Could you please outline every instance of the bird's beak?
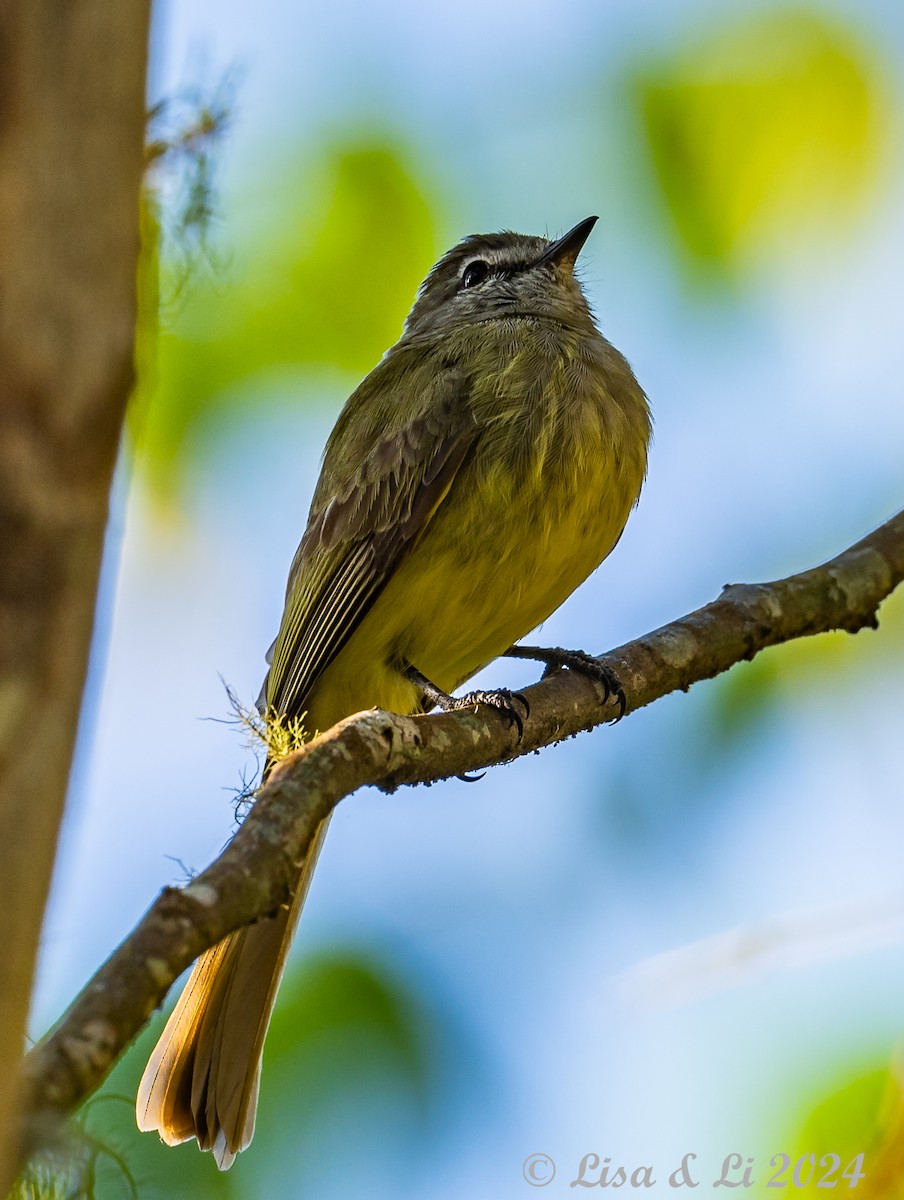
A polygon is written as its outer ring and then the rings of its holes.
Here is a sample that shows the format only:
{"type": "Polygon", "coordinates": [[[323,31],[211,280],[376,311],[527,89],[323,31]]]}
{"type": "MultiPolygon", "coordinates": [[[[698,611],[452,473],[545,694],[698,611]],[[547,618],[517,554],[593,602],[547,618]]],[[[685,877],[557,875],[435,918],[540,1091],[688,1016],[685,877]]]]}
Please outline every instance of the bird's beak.
{"type": "Polygon", "coordinates": [[[597,216],[590,216],[579,223],[562,237],[550,244],[538,261],[537,265],[556,264],[564,264],[573,269],[574,265],[579,254],[598,218],[597,216]]]}

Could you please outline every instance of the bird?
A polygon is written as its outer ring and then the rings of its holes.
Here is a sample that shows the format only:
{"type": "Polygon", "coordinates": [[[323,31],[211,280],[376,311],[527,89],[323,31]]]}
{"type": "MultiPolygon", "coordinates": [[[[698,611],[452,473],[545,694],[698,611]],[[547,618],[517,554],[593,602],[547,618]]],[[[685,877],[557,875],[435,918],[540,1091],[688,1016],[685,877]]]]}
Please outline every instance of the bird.
{"type": "MultiPolygon", "coordinates": [[[[489,704],[521,731],[529,711],[523,698],[504,689],[453,695],[467,679],[499,656],[531,657],[555,667],[591,668],[589,656],[515,645],[547,618],[611,554],[639,497],[646,475],[652,420],[648,400],[626,359],[600,332],[574,267],[597,218],[589,217],[557,239],[505,231],[465,237],[438,261],[422,283],[398,340],[349,397],[327,442],[306,525],[289,573],[285,606],[259,703],[276,720],[301,719],[311,735],[364,708],[379,707],[402,714],[489,704]]],[[[253,1139],[264,1040],[288,954],[329,819],[319,826],[299,873],[292,900],[275,914],[229,935],[199,958],[148,1062],[135,1102],[138,1124],[173,1145],[193,1138],[226,1170],[253,1139]]],[[[623,698],[618,681],[603,671],[603,681],[623,698]]]]}

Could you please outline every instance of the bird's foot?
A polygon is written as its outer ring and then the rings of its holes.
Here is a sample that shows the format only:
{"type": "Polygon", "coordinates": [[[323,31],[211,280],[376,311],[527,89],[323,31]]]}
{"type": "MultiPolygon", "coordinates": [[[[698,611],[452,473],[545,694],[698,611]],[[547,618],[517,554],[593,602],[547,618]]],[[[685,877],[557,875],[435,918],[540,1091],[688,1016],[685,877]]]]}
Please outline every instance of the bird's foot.
{"type": "Polygon", "coordinates": [[[518,732],[518,742],[523,739],[524,721],[530,716],[530,705],[526,698],[520,693],[503,688],[494,690],[479,690],[468,693],[461,697],[449,697],[450,702],[444,711],[453,711],[476,707],[481,704],[494,708],[504,716],[510,725],[515,725],[518,732]],[[519,710],[518,705],[524,708],[524,717],[519,710]]]}
{"type": "Polygon", "coordinates": [[[510,726],[514,725],[518,732],[518,742],[522,740],[525,720],[530,716],[530,704],[521,693],[513,692],[508,689],[488,690],[477,690],[460,697],[454,697],[444,692],[412,666],[408,666],[406,673],[408,677],[423,693],[425,698],[433,705],[446,712],[463,710],[483,704],[495,709],[505,716],[510,726]],[[518,706],[522,706],[524,711],[523,718],[518,706]]]}
{"type": "Polygon", "coordinates": [[[617,702],[619,710],[615,719],[619,721],[626,711],[626,698],[621,682],[615,672],[597,658],[583,651],[517,645],[510,648],[504,656],[545,662],[546,666],[543,675],[543,679],[565,667],[586,675],[602,685],[604,692],[604,703],[612,698],[617,702]]]}

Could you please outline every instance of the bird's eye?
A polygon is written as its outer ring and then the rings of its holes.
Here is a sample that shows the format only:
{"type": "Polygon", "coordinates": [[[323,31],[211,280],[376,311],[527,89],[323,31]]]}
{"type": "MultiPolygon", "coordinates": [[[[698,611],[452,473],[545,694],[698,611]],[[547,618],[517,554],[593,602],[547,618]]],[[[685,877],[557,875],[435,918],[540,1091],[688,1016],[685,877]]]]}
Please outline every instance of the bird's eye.
{"type": "Polygon", "coordinates": [[[463,273],[461,282],[462,288],[471,288],[483,282],[489,273],[489,266],[484,260],[475,260],[468,265],[463,273]]]}

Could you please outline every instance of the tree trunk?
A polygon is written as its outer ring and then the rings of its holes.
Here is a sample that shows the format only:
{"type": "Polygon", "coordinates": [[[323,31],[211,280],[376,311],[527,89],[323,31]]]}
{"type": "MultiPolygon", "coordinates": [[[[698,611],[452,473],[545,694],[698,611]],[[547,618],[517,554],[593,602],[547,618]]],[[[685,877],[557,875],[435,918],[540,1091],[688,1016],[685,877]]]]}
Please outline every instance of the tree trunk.
{"type": "Polygon", "coordinates": [[[16,1170],[19,1114],[17,1092],[36,955],[57,843],[88,658],[111,480],[132,380],[139,197],[142,169],[149,0],[0,0],[0,881],[0,1195],[5,1194],[16,1170]]]}

